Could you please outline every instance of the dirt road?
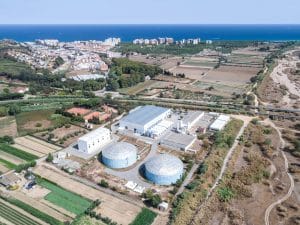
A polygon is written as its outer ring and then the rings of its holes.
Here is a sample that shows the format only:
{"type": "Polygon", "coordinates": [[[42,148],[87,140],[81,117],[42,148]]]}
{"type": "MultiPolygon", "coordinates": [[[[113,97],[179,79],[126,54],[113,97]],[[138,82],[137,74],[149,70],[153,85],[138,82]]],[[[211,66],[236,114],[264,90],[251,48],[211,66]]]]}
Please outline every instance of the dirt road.
{"type": "Polygon", "coordinates": [[[235,115],[233,115],[231,116],[237,119],[241,119],[245,122],[244,123],[238,134],[235,139],[234,143],[228,152],[225,158],[219,175],[216,180],[214,184],[208,192],[206,199],[208,199],[211,195],[214,190],[219,184],[228,166],[228,163],[234,151],[237,146],[239,141],[238,141],[241,136],[244,132],[245,128],[247,127],[249,123],[253,118],[251,117],[235,115]]]}

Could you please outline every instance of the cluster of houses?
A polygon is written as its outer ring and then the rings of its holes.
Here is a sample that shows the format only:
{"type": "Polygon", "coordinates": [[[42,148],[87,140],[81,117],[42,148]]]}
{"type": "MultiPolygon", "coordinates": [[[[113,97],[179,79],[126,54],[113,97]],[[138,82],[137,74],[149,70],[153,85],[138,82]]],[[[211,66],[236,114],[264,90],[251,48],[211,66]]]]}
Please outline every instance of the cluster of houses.
{"type": "Polygon", "coordinates": [[[103,111],[102,112],[98,111],[94,111],[89,109],[78,107],[74,107],[67,110],[67,112],[76,116],[82,117],[85,121],[87,123],[92,121],[97,122],[103,122],[108,120],[113,117],[112,116],[114,113],[114,115],[118,114],[118,112],[115,108],[105,105],[103,105],[102,108],[103,111]]]}
{"type": "MultiPolygon", "coordinates": [[[[141,38],[133,40],[133,44],[146,45],[152,45],[167,44],[165,45],[172,44],[182,44],[180,45],[191,44],[196,45],[200,43],[202,39],[198,38],[183,39],[179,41],[175,41],[174,38],[165,37],[167,38],[165,38],[149,39],[145,39],[141,38]]],[[[211,44],[213,42],[209,40],[206,41],[207,44],[211,44]]]]}

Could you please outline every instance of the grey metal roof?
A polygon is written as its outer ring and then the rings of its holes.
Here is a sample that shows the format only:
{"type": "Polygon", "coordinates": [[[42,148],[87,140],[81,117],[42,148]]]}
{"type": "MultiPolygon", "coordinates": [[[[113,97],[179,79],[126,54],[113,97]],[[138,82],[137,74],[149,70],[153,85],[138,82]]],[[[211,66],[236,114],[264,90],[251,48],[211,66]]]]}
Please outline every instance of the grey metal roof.
{"type": "Polygon", "coordinates": [[[183,164],[181,160],[178,158],[172,155],[168,154],[159,154],[149,159],[145,164],[145,169],[149,172],[156,175],[165,176],[171,176],[182,172],[183,168],[183,164]]]}
{"type": "Polygon", "coordinates": [[[145,125],[146,124],[160,115],[168,111],[170,109],[161,107],[151,105],[147,105],[145,106],[139,107],[139,108],[130,113],[122,119],[123,122],[127,122],[134,123],[141,125],[145,125]]]}
{"type": "Polygon", "coordinates": [[[119,143],[115,143],[105,148],[102,152],[102,156],[109,159],[116,159],[120,160],[121,159],[125,159],[133,155],[137,155],[137,148],[133,145],[129,143],[125,142],[117,142],[119,143]]]}

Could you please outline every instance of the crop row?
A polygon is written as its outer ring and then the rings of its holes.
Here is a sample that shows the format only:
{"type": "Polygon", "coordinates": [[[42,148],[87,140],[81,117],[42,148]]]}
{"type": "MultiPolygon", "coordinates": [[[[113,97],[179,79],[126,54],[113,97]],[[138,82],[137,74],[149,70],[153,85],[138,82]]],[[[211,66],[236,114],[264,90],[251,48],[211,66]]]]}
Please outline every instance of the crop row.
{"type": "Polygon", "coordinates": [[[7,153],[18,157],[27,161],[31,161],[37,159],[38,159],[38,157],[34,155],[21,150],[13,147],[6,144],[0,144],[0,151],[6,152],[7,153]]]}
{"type": "Polygon", "coordinates": [[[40,224],[17,211],[5,204],[0,202],[0,216],[9,221],[15,224],[22,225],[38,225],[40,224]]]}

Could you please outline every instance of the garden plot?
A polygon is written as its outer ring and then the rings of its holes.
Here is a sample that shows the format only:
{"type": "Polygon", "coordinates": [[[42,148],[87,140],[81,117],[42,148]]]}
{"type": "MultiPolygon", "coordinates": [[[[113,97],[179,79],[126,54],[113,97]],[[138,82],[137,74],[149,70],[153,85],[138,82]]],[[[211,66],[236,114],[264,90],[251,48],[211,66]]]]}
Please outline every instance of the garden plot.
{"type": "Polygon", "coordinates": [[[22,146],[24,151],[31,150],[30,154],[33,151],[37,153],[34,155],[41,155],[39,154],[45,155],[57,151],[57,148],[47,146],[29,138],[28,139],[26,135],[25,137],[16,138],[15,141],[15,142],[18,146],[22,146]]]}
{"type": "Polygon", "coordinates": [[[26,161],[13,155],[7,153],[2,151],[0,151],[0,158],[12,163],[16,165],[18,165],[26,162],[26,161]]]}
{"type": "Polygon", "coordinates": [[[34,150],[33,150],[30,148],[28,148],[22,145],[16,144],[14,144],[11,146],[19,149],[21,149],[21,150],[34,155],[40,158],[44,156],[46,154],[39,152],[38,152],[34,150]]]}
{"type": "Polygon", "coordinates": [[[10,223],[7,224],[27,225],[34,225],[47,224],[37,219],[31,215],[25,212],[20,212],[23,210],[17,209],[19,208],[13,206],[1,199],[0,201],[0,220],[4,221],[1,218],[3,218],[10,223]]]}
{"type": "Polygon", "coordinates": [[[74,180],[68,175],[52,166],[46,165],[40,165],[34,168],[34,172],[40,176],[44,177],[60,186],[66,190],[72,191],[79,195],[92,200],[98,199],[101,201],[100,208],[98,212],[102,215],[110,218],[114,221],[121,224],[128,224],[133,221],[137,214],[140,212],[141,208],[137,206],[118,198],[95,189],[84,184],[74,180]]]}

